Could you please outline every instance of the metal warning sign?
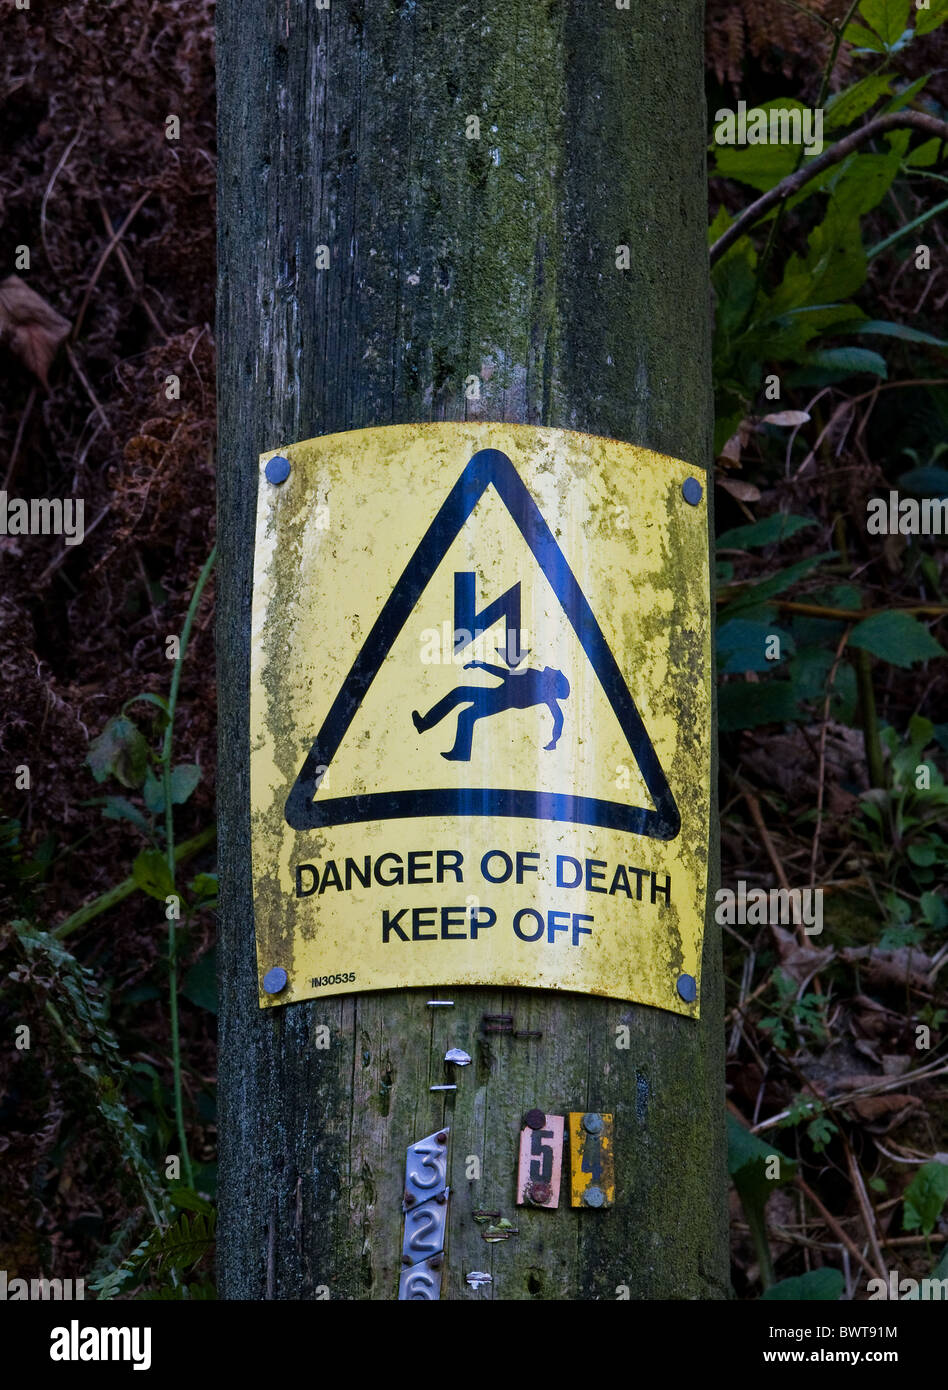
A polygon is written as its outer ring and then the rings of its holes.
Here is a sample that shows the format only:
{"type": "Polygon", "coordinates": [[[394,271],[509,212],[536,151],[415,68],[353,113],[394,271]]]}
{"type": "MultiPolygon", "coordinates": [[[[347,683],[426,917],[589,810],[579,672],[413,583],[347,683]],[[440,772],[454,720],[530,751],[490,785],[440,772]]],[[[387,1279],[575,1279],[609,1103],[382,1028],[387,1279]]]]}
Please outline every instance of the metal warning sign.
{"type": "Polygon", "coordinates": [[[686,463],[612,440],[544,428],[468,423],[386,427],[324,436],[262,455],[254,561],[251,692],[252,863],[261,1005],[398,987],[495,984],[579,991],[698,1015],[710,814],[711,622],[704,478],[686,463]]]}

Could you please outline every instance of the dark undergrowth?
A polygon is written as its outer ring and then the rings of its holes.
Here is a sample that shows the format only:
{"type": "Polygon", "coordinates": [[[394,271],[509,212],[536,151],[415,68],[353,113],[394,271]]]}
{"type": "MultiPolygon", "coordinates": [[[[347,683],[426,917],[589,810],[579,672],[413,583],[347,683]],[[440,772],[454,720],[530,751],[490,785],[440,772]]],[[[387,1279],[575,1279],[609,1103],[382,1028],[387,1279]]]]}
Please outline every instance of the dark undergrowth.
{"type": "MultiPolygon", "coordinates": [[[[11,496],[84,498],[85,543],[70,547],[54,536],[0,536],[0,646],[6,685],[0,736],[0,867],[9,908],[1,931],[0,1266],[12,1277],[86,1278],[103,1296],[212,1296],[215,1112],[213,536],[214,532],[214,72],[212,3],[134,0],[7,15],[0,58],[3,394],[0,406],[0,484],[11,496]]],[[[715,260],[718,550],[723,884],[823,890],[824,931],[724,921],[734,1288],[742,1299],[779,1285],[799,1296],[866,1298],[868,1280],[888,1268],[923,1278],[944,1257],[948,1187],[948,903],[946,550],[944,537],[870,531],[866,504],[894,490],[915,501],[948,493],[948,366],[943,345],[948,267],[941,203],[948,177],[939,140],[917,128],[880,132],[715,260]]],[[[945,120],[948,97],[948,26],[905,37],[897,0],[867,0],[837,52],[833,28],[852,7],[840,0],[782,0],[708,4],[709,137],[715,110],[781,99],[828,106],[827,143],[855,132],[890,107],[945,120]]],[[[798,149],[712,147],[711,241],[723,235],[740,209],[806,162],[798,149]]]]}

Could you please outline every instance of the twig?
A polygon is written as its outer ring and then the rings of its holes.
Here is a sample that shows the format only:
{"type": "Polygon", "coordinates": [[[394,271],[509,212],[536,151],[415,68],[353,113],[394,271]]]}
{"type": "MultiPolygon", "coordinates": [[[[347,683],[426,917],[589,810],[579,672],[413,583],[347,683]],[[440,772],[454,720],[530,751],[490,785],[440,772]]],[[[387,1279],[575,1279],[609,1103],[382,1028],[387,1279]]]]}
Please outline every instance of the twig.
{"type": "Polygon", "coordinates": [[[87,306],[93,289],[109,256],[146,200],[153,194],[149,188],[136,202],[117,231],[112,236],[103,250],[84,295],[72,331],[72,342],[77,340],[87,306]]]}
{"type": "Polygon", "coordinates": [[[3,484],[4,492],[8,489],[13,479],[19,450],[27,422],[36,398],[37,389],[34,385],[31,389],[19,421],[8,468],[3,484]]]}
{"type": "Polygon", "coordinates": [[[801,1176],[797,1176],[794,1180],[804,1194],[819,1211],[827,1225],[850,1252],[851,1256],[866,1270],[872,1279],[878,1278],[877,1272],[864,1257],[858,1248],[839,1223],[826,1208],[801,1176]]]}
{"type": "Polygon", "coordinates": [[[810,10],[796,0],[783,0],[784,3],[802,15],[822,25],[835,35],[836,33],[836,28],[833,23],[822,14],[810,10]]]}
{"type": "Polygon", "coordinates": [[[848,626],[838,642],[834,661],[827,680],[827,691],[822,715],[819,750],[817,810],[816,823],[812,845],[810,865],[810,888],[814,888],[816,877],[816,867],[822,827],[825,786],[825,746],[835,679],[851,630],[848,626]]]}
{"type": "MultiPolygon", "coordinates": [[[[932,1080],[941,1075],[948,1075],[948,1065],[931,1065],[897,1077],[884,1077],[877,1083],[825,1097],[814,1097],[813,1104],[828,1107],[845,1106],[857,1099],[883,1094],[891,1090],[899,1090],[923,1080],[932,1080]]],[[[759,1134],[778,1126],[791,1115],[791,1111],[787,1109],[751,1127],[751,1133],[759,1134]]]]}
{"type": "Polygon", "coordinates": [[[857,656],[857,680],[863,728],[863,737],[870,783],[871,788],[882,788],[885,784],[885,777],[882,750],[880,742],[870,659],[869,654],[865,649],[859,649],[857,656]]]}
{"type": "Polygon", "coordinates": [[[88,380],[79,365],[71,346],[67,342],[65,350],[70,364],[82,383],[93,406],[106,428],[112,433],[112,427],[88,380]]]}
{"type": "Polygon", "coordinates": [[[48,183],[41,202],[40,219],[41,240],[48,262],[57,274],[61,274],[61,267],[56,265],[46,239],[46,213],[47,205],[56,181],[66,162],[72,150],[82,134],[84,127],[84,120],[79,126],[75,135],[64,151],[48,183]]]}
{"type": "MultiPolygon", "coordinates": [[[[133,275],[122,247],[118,246],[116,250],[116,254],[127,280],[155,330],[168,342],[170,337],[155,315],[145,297],[143,289],[139,287],[133,275]]],[[[108,212],[100,198],[98,204],[107,234],[111,237],[115,236],[114,229],[108,212]]]]}
{"type": "MultiPolygon", "coordinates": [[[[50,563],[35,582],[34,588],[38,590],[65,561],[79,547],[75,546],[66,546],[50,563]]],[[[94,531],[111,509],[111,504],[107,504],[88,527],[84,527],[83,534],[83,540],[94,531]]]]}
{"type": "Polygon", "coordinates": [[[877,1220],[870,1201],[861,1172],[848,1142],[844,1136],[844,1145],[851,1179],[861,1209],[864,1227],[877,1262],[878,1271],[883,1278],[887,1278],[887,1268],[879,1244],[877,1232],[877,1220]]]}
{"type": "Polygon", "coordinates": [[[709,257],[712,265],[752,226],[774,207],[784,203],[809,181],[826,169],[840,162],[869,140],[890,130],[908,127],[914,128],[944,141],[948,140],[948,123],[922,112],[900,111],[879,116],[836,143],[810,163],[782,180],[745,209],[710,248],[709,257]]]}
{"type": "Polygon", "coordinates": [[[822,107],[826,99],[841,45],[848,25],[853,20],[862,0],[851,0],[849,8],[838,24],[834,26],[835,30],[835,38],[823,73],[820,90],[816,105],[822,107]]]}
{"type": "MultiPolygon", "coordinates": [[[[164,733],[161,757],[162,781],[165,815],[166,855],[171,882],[175,885],[175,851],[171,769],[174,723],[182,670],[192,627],[205,586],[215,563],[218,548],[215,543],[202,569],[191,597],[182,629],[178,657],[174,664],[168,703],[168,718],[164,733]]],[[[188,1186],[193,1188],[193,1172],[184,1124],[180,1040],[177,991],[178,985],[176,917],[172,914],[168,920],[169,990],[173,1075],[174,1108],[182,1159],[188,1186]]]]}
{"type": "Polygon", "coordinates": [[[744,788],[743,795],[766,850],[781,886],[784,890],[789,890],[789,883],[781,861],[777,854],[768,830],[763,818],[759,800],[748,790],[744,788]]]}
{"type": "MultiPolygon", "coordinates": [[[[764,285],[767,271],[776,246],[787,204],[782,203],[772,224],[763,252],[758,260],[753,297],[741,323],[742,328],[752,315],[764,285]]],[[[832,24],[834,39],[822,75],[820,89],[816,104],[821,109],[824,105],[838,57],[845,30],[862,0],[850,0],[850,6],[839,24],[832,24]]],[[[804,159],[802,144],[794,162],[793,175],[799,172],[804,159]]]]}
{"type": "MultiPolygon", "coordinates": [[[[857,622],[885,613],[902,612],[909,614],[923,614],[941,618],[948,613],[948,605],[913,605],[859,610],[843,609],[774,598],[766,600],[768,604],[785,611],[842,621],[857,622]]],[[[733,601],[750,585],[757,581],[743,581],[718,592],[717,602],[723,604],[733,601]]]]}

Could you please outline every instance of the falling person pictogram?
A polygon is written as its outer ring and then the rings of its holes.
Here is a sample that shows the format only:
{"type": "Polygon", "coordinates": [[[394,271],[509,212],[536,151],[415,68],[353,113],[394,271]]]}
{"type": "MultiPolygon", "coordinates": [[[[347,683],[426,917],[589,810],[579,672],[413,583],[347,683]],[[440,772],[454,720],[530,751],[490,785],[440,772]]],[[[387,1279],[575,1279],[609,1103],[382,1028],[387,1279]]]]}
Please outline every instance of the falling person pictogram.
{"type": "Polygon", "coordinates": [[[493,687],[459,686],[435,703],[425,716],[412,710],[412,718],[418,733],[424,733],[436,725],[459,705],[467,705],[459,714],[454,745],[450,751],[441,753],[443,758],[454,761],[469,761],[472,753],[474,727],[477,720],[510,709],[525,709],[535,705],[547,705],[553,718],[552,740],[544,746],[545,750],[554,750],[563,730],[564,718],[559,702],[570,695],[570,685],[564,673],[549,667],[539,670],[528,668],[521,671],[507,670],[485,662],[473,661],[465,664],[464,670],[481,669],[501,679],[501,685],[493,687]]]}

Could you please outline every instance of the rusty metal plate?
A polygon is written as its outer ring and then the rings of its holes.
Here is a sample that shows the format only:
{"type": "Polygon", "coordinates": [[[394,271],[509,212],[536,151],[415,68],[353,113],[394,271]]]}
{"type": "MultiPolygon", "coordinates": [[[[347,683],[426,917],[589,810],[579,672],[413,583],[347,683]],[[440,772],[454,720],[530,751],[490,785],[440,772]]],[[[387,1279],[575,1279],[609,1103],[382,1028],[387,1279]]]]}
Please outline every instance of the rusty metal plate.
{"type": "Polygon", "coordinates": [[[376,428],[294,443],[261,456],[254,563],[251,682],[252,865],[261,1006],[377,989],[437,985],[512,985],[598,994],[698,1016],[709,837],[711,693],[711,620],[705,475],[684,462],[612,440],[534,427],[463,423],[376,428]]]}
{"type": "Polygon", "coordinates": [[[565,1122],[562,1116],[544,1114],[538,1123],[526,1123],[522,1129],[520,1139],[517,1187],[517,1204],[554,1209],[558,1206],[561,1182],[565,1122]]]}
{"type": "Polygon", "coordinates": [[[613,1141],[613,1114],[597,1112],[571,1112],[569,1116],[569,1133],[571,1176],[571,1206],[592,1209],[605,1209],[613,1206],[615,1201],[614,1154],[613,1141]]]}

